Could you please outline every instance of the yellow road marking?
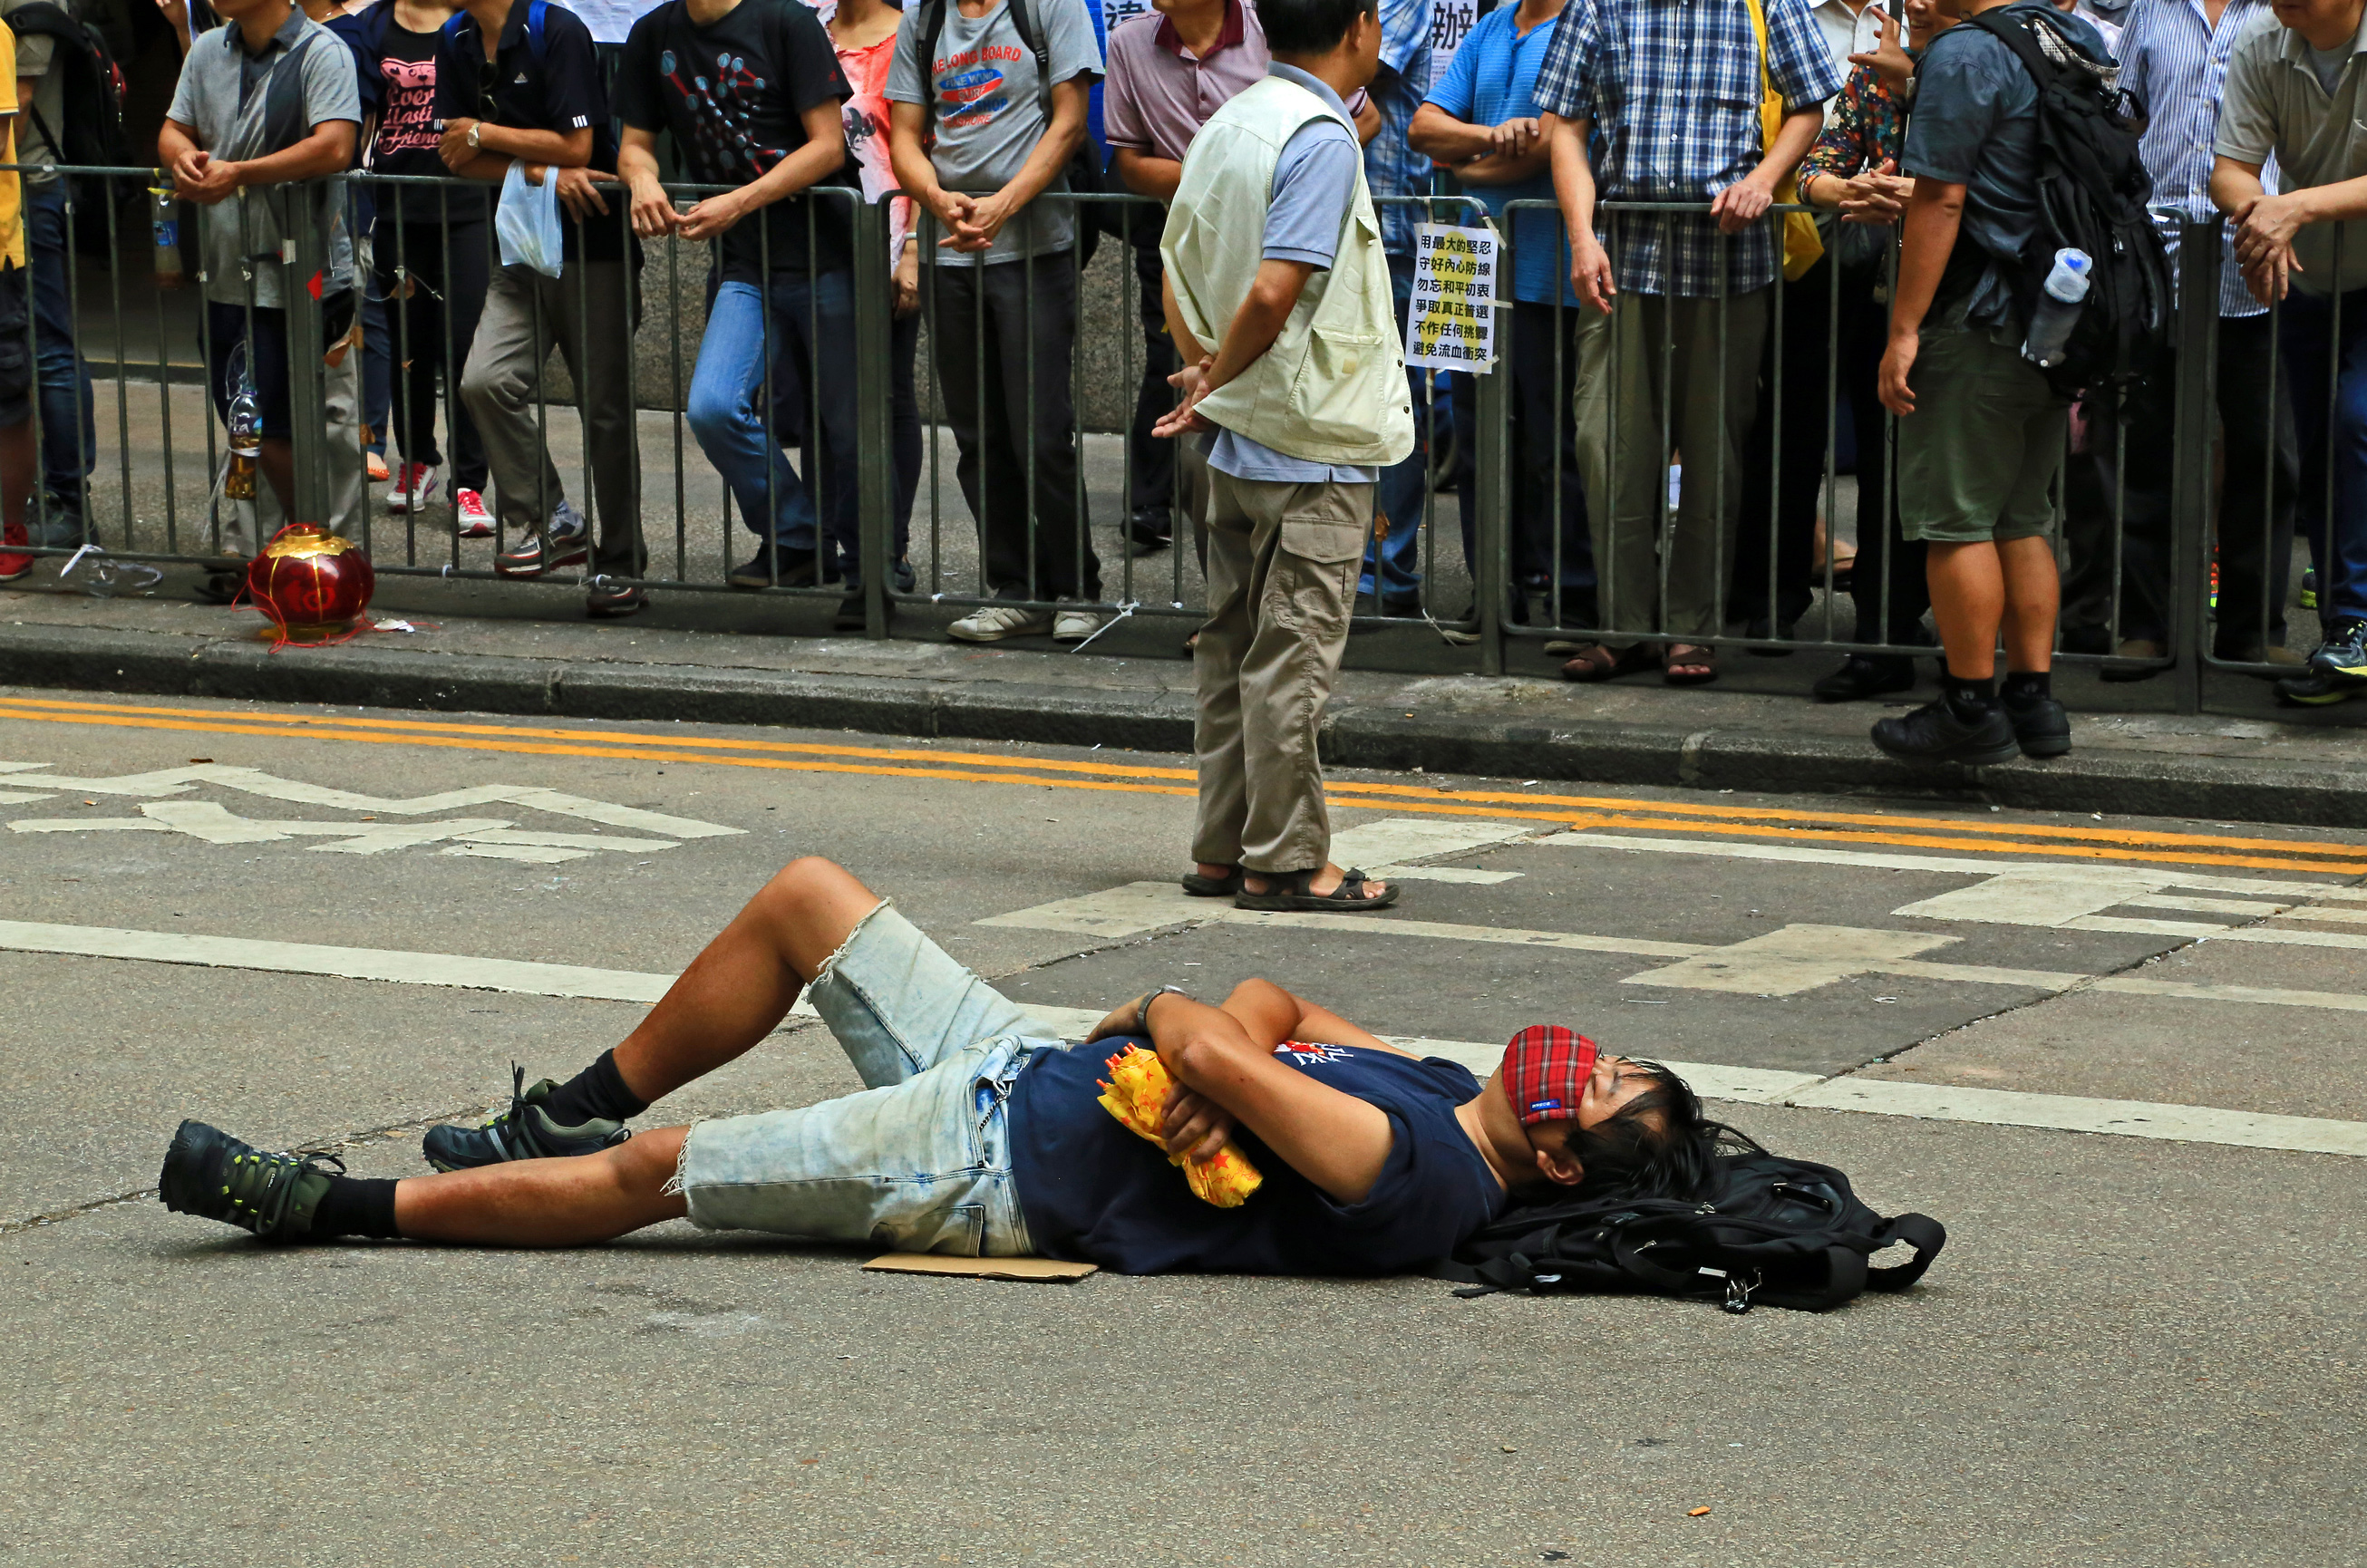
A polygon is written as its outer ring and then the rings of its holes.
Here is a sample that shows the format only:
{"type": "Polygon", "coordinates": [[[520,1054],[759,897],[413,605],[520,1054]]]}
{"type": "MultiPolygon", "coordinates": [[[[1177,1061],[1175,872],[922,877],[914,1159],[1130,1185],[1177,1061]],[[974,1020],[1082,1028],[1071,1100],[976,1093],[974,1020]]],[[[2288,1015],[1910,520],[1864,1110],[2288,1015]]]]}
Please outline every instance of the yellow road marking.
{"type": "MultiPolygon", "coordinates": [[[[711,764],[789,772],[991,783],[1176,796],[1195,795],[1190,784],[1124,782],[1128,780],[1193,780],[1192,770],[924,750],[700,738],[657,739],[634,733],[396,719],[319,718],[0,696],[0,716],[40,722],[547,755],[711,764]]],[[[1536,820],[1575,829],[1596,827],[1988,853],[2031,853],[2068,858],[2359,874],[2367,872],[2367,846],[2016,823],[1992,823],[1590,796],[1548,795],[1332,780],[1330,793],[1338,807],[1536,820]],[[1900,831],[1921,827],[1975,838],[1900,831]],[[2277,852],[2265,855],[2224,852],[2255,849],[2277,852]]]]}

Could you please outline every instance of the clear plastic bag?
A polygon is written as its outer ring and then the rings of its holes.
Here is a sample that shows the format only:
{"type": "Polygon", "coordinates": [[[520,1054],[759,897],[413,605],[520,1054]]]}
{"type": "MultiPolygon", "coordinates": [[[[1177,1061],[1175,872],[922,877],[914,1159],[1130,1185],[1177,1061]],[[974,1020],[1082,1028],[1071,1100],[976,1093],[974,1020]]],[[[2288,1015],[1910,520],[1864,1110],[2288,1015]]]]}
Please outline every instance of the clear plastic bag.
{"type": "Polygon", "coordinates": [[[556,169],[546,166],[540,186],[526,181],[524,162],[513,160],[505,176],[494,220],[501,257],[504,265],[525,265],[552,278],[561,276],[563,265],[563,236],[556,193],[556,169]]]}

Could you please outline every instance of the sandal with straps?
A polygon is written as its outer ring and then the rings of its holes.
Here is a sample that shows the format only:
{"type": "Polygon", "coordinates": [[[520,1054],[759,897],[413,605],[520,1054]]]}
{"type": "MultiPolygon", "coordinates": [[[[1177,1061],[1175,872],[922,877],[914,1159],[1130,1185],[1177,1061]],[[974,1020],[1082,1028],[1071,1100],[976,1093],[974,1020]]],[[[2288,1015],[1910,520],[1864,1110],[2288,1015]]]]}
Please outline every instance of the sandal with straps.
{"type": "Polygon", "coordinates": [[[1184,874],[1180,880],[1181,888],[1189,896],[1202,897],[1234,897],[1243,890],[1243,872],[1236,865],[1224,877],[1213,878],[1199,874],[1196,870],[1184,874]]]}
{"type": "Polygon", "coordinates": [[[1614,651],[1604,644],[1596,642],[1583,645],[1576,655],[1561,666],[1560,674],[1564,680],[1579,682],[1595,682],[1654,668],[1658,661],[1657,650],[1648,644],[1636,644],[1623,650],[1614,651]]]}
{"type": "Polygon", "coordinates": [[[1297,872],[1267,874],[1270,886],[1265,893],[1251,893],[1244,886],[1234,901],[1238,909],[1267,911],[1336,912],[1380,909],[1396,903],[1401,887],[1393,883],[1376,895],[1362,890],[1371,885],[1362,869],[1348,869],[1338,887],[1327,894],[1316,894],[1309,889],[1320,867],[1297,872]]]}

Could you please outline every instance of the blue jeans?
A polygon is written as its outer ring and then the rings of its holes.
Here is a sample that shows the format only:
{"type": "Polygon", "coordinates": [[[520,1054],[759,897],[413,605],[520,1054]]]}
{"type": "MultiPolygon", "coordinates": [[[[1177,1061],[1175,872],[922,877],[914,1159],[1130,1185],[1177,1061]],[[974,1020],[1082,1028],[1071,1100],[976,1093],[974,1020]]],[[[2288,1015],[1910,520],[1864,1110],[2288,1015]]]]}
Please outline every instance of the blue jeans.
{"type": "Polygon", "coordinates": [[[1027,1255],[1032,1249],[1013,1171],[1007,1111],[1012,1088],[1031,1050],[1059,1047],[1057,1037],[967,969],[884,902],[859,923],[811,984],[811,1002],[867,1087],[862,1091],[807,1107],[699,1122],[687,1134],[675,1178],[693,1223],[708,1229],[742,1228],[910,1251],[997,1257],[1027,1255]]]}
{"type": "MultiPolygon", "coordinates": [[[[1383,600],[1402,603],[1419,595],[1421,583],[1419,535],[1428,487],[1428,371],[1409,367],[1407,371],[1418,438],[1413,452],[1405,459],[1381,469],[1375,497],[1376,509],[1391,520],[1386,542],[1368,547],[1358,586],[1359,594],[1374,593],[1374,554],[1380,556],[1383,600]]],[[[1397,319],[1401,333],[1410,296],[1414,264],[1410,255],[1387,255],[1397,319]]]]}
{"type": "Polygon", "coordinates": [[[44,486],[51,496],[78,517],[84,511],[84,480],[96,464],[96,436],[91,376],[77,351],[70,282],[72,264],[66,243],[64,176],[43,186],[26,186],[22,206],[31,272],[44,486]]]}
{"type": "Polygon", "coordinates": [[[2318,573],[2318,614],[2323,626],[2350,617],[2367,617],[2367,288],[2342,296],[2339,370],[2333,341],[2333,300],[2295,291],[2282,303],[2279,338],[2301,451],[2301,479],[2295,512],[2318,573]],[[2328,378],[2334,383],[2332,428],[2328,426],[2328,378]],[[2331,510],[2327,503],[2328,464],[2333,473],[2331,510]]]}
{"type": "Polygon", "coordinates": [[[815,276],[778,271],[771,280],[769,313],[764,293],[753,283],[728,280],[716,287],[689,393],[687,421],[702,450],[728,484],[749,528],[771,539],[777,548],[813,548],[817,524],[841,553],[848,592],[859,586],[860,538],[855,400],[827,385],[834,367],[850,378],[855,351],[851,274],[832,270],[815,276]],[[814,380],[812,367],[821,367],[825,383],[805,400],[821,435],[811,491],[788,461],[786,447],[794,434],[776,419],[767,439],[765,399],[767,313],[776,387],[814,380]]]}

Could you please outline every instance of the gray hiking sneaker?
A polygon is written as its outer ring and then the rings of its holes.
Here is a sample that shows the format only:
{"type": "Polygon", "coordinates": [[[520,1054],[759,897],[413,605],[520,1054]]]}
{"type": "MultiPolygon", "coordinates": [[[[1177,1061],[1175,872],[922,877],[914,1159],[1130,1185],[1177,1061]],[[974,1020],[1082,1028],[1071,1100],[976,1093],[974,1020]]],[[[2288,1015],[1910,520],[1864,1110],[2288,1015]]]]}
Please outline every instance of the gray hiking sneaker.
{"type": "Polygon", "coordinates": [[[330,1190],[329,1165],[342,1174],[344,1162],[325,1154],[263,1153],[206,1123],[187,1120],[180,1124],[167,1152],[160,1176],[160,1199],[173,1212],[195,1214],[239,1226],[269,1242],[306,1240],[320,1202],[330,1190]]]}
{"type": "Polygon", "coordinates": [[[548,1077],[528,1088],[523,1086],[523,1068],[514,1064],[513,1102],[509,1110],[474,1128],[445,1124],[428,1129],[422,1143],[426,1160],[441,1172],[474,1168],[507,1161],[590,1154],[623,1143],[632,1134],[621,1122],[596,1118],[571,1127],[554,1122],[542,1106],[559,1086],[548,1077]]]}

